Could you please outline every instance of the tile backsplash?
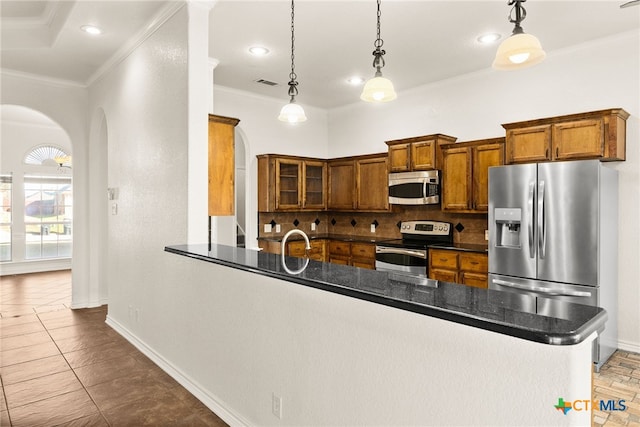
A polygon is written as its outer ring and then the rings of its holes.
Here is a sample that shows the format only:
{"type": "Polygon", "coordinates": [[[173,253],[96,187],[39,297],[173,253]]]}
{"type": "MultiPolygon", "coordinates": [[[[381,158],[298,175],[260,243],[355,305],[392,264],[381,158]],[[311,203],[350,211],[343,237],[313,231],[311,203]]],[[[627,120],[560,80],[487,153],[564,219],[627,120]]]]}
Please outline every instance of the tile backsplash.
{"type": "Polygon", "coordinates": [[[480,244],[486,244],[485,233],[487,226],[487,214],[462,214],[442,213],[439,205],[415,206],[404,206],[394,205],[391,211],[381,213],[359,212],[278,212],[269,213],[259,212],[258,217],[259,228],[258,233],[259,237],[280,237],[293,228],[299,228],[310,236],[330,233],[343,235],[374,236],[378,238],[400,238],[401,234],[397,225],[400,221],[415,220],[430,220],[450,222],[454,228],[453,237],[455,243],[480,244]],[[264,233],[264,225],[273,222],[281,225],[280,233],[275,233],[275,226],[270,233],[264,233]],[[317,223],[315,232],[311,230],[311,223],[317,223]],[[375,233],[371,232],[371,223],[376,224],[375,233]]]}

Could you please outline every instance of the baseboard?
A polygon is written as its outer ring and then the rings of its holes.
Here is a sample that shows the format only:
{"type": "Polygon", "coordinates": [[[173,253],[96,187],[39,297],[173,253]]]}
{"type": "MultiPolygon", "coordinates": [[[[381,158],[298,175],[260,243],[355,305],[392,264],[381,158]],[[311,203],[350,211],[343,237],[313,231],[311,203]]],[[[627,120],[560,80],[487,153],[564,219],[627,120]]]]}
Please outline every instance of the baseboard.
{"type": "Polygon", "coordinates": [[[0,263],[0,276],[11,275],[34,273],[64,270],[68,270],[72,268],[72,263],[71,258],[62,258],[58,259],[36,260],[30,261],[10,262],[0,263]]]}
{"type": "Polygon", "coordinates": [[[640,343],[621,340],[618,340],[618,349],[630,352],[636,353],[640,353],[640,343]]]}
{"type": "Polygon", "coordinates": [[[249,426],[250,423],[228,409],[226,407],[221,400],[212,395],[199,386],[198,383],[175,367],[121,324],[107,315],[106,323],[126,339],[141,352],[152,360],[157,365],[186,389],[224,421],[231,426],[249,426]]]}

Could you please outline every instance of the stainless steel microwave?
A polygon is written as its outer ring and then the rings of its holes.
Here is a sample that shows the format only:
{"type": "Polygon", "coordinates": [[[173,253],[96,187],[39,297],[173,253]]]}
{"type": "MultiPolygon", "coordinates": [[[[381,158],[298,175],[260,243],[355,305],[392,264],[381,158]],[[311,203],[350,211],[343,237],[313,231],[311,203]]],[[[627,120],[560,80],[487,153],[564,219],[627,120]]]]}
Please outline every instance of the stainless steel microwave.
{"type": "Polygon", "coordinates": [[[440,171],[436,170],[431,170],[427,171],[394,173],[389,173],[389,203],[400,205],[419,205],[436,204],[440,203],[440,171]]]}

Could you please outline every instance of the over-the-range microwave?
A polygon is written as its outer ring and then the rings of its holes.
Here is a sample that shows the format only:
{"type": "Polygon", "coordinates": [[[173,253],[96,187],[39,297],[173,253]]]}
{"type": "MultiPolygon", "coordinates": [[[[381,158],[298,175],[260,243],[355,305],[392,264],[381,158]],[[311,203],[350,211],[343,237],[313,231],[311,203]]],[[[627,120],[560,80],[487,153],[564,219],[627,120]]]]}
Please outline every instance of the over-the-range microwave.
{"type": "Polygon", "coordinates": [[[389,174],[389,203],[401,205],[419,205],[436,204],[440,203],[440,171],[436,170],[430,170],[428,171],[392,173],[389,174]]]}

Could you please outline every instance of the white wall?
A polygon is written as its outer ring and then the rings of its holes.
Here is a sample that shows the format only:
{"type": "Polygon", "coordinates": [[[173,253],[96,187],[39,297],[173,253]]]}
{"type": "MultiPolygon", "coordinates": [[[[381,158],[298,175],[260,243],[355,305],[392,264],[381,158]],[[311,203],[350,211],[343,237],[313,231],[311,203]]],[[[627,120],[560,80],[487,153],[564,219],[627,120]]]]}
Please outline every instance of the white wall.
{"type": "MultiPolygon", "coordinates": [[[[158,331],[156,319],[162,318],[167,305],[175,302],[161,300],[161,289],[173,272],[173,267],[160,261],[165,244],[187,242],[189,192],[188,191],[189,157],[188,82],[188,6],[183,6],[124,60],[90,87],[90,110],[94,119],[92,129],[106,123],[106,133],[97,132],[92,136],[106,135],[108,147],[108,187],[117,188],[117,215],[108,215],[106,267],[109,285],[109,315],[152,343],[158,331]]],[[[202,113],[206,136],[206,102],[202,113]]],[[[95,165],[106,160],[94,158],[95,165]]],[[[206,65],[206,50],[202,62],[206,65]]]]}
{"type": "Polygon", "coordinates": [[[399,94],[398,99],[392,103],[381,105],[358,103],[329,111],[329,152],[332,157],[382,151],[386,149],[385,140],[435,133],[442,133],[454,136],[460,141],[504,136],[503,123],[610,108],[622,107],[631,114],[627,124],[627,161],[607,164],[619,171],[620,184],[619,229],[619,333],[620,347],[640,352],[640,289],[638,285],[640,250],[640,175],[640,107],[638,95],[640,91],[640,33],[632,32],[556,52],[551,52],[543,63],[528,69],[510,72],[496,71],[490,69],[440,82],[399,94]]]}
{"type": "Polygon", "coordinates": [[[246,181],[245,186],[248,216],[246,227],[246,248],[257,247],[257,163],[256,154],[275,153],[327,158],[327,140],[328,142],[327,111],[303,105],[308,121],[294,125],[276,120],[283,105],[289,101],[285,91],[281,99],[264,97],[216,85],[214,89],[214,112],[218,115],[239,118],[240,122],[236,128],[236,133],[240,135],[245,144],[246,181]]]}

